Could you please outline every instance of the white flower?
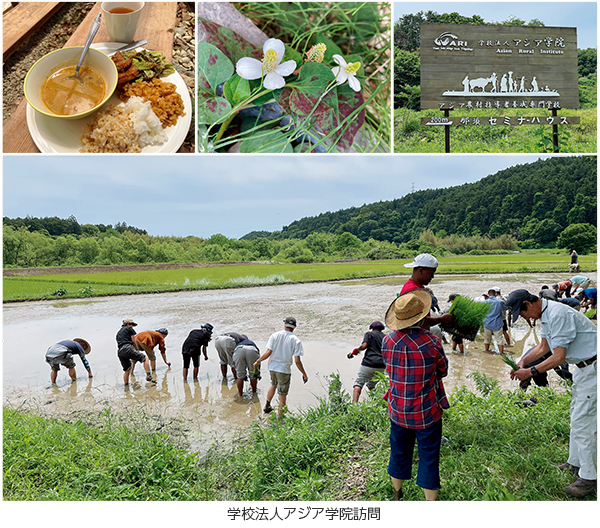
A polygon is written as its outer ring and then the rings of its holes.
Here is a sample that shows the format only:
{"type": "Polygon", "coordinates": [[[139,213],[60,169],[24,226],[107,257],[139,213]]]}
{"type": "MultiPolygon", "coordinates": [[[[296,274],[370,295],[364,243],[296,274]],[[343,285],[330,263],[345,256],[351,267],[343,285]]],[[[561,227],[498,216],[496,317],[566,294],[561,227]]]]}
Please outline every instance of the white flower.
{"type": "Polygon", "coordinates": [[[285,46],[281,40],[271,38],[265,42],[263,48],[264,56],[262,61],[248,57],[241,58],[236,65],[236,71],[239,76],[248,80],[258,79],[264,76],[263,86],[268,89],[272,90],[282,88],[285,84],[283,77],[292,74],[296,68],[296,62],[292,59],[281,64],[285,51],[285,46]]]}
{"type": "Polygon", "coordinates": [[[357,92],[361,90],[360,82],[355,75],[361,66],[361,62],[350,63],[346,63],[343,57],[334,53],[333,58],[339,66],[332,68],[332,71],[336,79],[336,83],[339,85],[344,83],[347,81],[352,89],[357,92]]]}

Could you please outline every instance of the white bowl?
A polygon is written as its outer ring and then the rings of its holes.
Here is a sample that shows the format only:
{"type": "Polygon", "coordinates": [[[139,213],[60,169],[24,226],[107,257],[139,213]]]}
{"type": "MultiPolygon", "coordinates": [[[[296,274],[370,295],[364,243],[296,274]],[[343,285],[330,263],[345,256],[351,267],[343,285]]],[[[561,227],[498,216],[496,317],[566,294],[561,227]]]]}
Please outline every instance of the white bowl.
{"type": "Polygon", "coordinates": [[[49,75],[64,67],[76,65],[81,55],[83,46],[63,48],[52,52],[44,56],[33,65],[26,76],[24,84],[24,93],[29,104],[39,113],[60,119],[79,119],[87,116],[97,111],[111,96],[116,89],[118,78],[118,71],[113,61],[105,54],[92,48],[89,49],[82,66],[86,66],[98,72],[104,80],[106,85],[106,92],[102,101],[94,107],[84,112],[71,115],[59,115],[49,111],[42,98],[42,84],[49,75]]]}

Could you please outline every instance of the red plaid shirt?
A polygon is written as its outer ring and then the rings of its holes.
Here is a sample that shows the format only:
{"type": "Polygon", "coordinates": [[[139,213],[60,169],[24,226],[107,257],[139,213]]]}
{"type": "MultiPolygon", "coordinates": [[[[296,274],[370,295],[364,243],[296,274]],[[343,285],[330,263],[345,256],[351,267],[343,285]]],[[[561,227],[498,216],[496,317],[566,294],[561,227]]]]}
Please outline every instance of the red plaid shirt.
{"type": "Polygon", "coordinates": [[[441,341],[427,330],[417,327],[411,327],[400,331],[394,331],[384,337],[382,347],[382,353],[390,379],[390,388],[386,394],[390,419],[396,424],[409,429],[423,429],[441,419],[443,410],[449,406],[441,379],[447,375],[448,364],[441,341]]]}

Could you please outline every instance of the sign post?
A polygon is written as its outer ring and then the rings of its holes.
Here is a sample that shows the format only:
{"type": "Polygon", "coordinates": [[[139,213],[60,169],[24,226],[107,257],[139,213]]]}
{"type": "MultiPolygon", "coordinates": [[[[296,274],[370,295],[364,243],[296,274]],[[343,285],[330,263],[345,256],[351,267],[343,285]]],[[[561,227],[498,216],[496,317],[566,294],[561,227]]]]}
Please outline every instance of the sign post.
{"type": "Polygon", "coordinates": [[[579,108],[576,28],[489,25],[421,24],[421,109],[438,109],[444,112],[444,118],[421,118],[422,125],[445,127],[445,151],[450,152],[449,133],[451,125],[490,125],[495,126],[532,124],[552,124],[554,150],[558,152],[558,124],[579,124],[579,117],[558,117],[558,110],[562,108],[579,108]],[[507,116],[499,118],[486,117],[458,118],[450,119],[450,111],[460,109],[470,110],[513,109],[542,109],[551,111],[545,123],[544,118],[507,116]]]}

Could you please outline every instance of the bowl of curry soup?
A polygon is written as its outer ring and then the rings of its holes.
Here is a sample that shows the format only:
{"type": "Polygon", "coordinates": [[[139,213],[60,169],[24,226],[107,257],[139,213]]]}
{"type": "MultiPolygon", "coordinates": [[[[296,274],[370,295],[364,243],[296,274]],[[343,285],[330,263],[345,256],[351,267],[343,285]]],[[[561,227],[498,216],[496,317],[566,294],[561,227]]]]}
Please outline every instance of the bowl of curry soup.
{"type": "Polygon", "coordinates": [[[90,48],[78,73],[83,80],[83,85],[76,79],[66,78],[75,74],[75,69],[84,47],[68,47],[49,53],[36,62],[29,71],[24,82],[24,91],[27,101],[37,112],[52,117],[66,119],[77,119],[85,117],[97,111],[111,96],[116,88],[118,77],[117,69],[110,57],[100,51],[90,48]]]}

